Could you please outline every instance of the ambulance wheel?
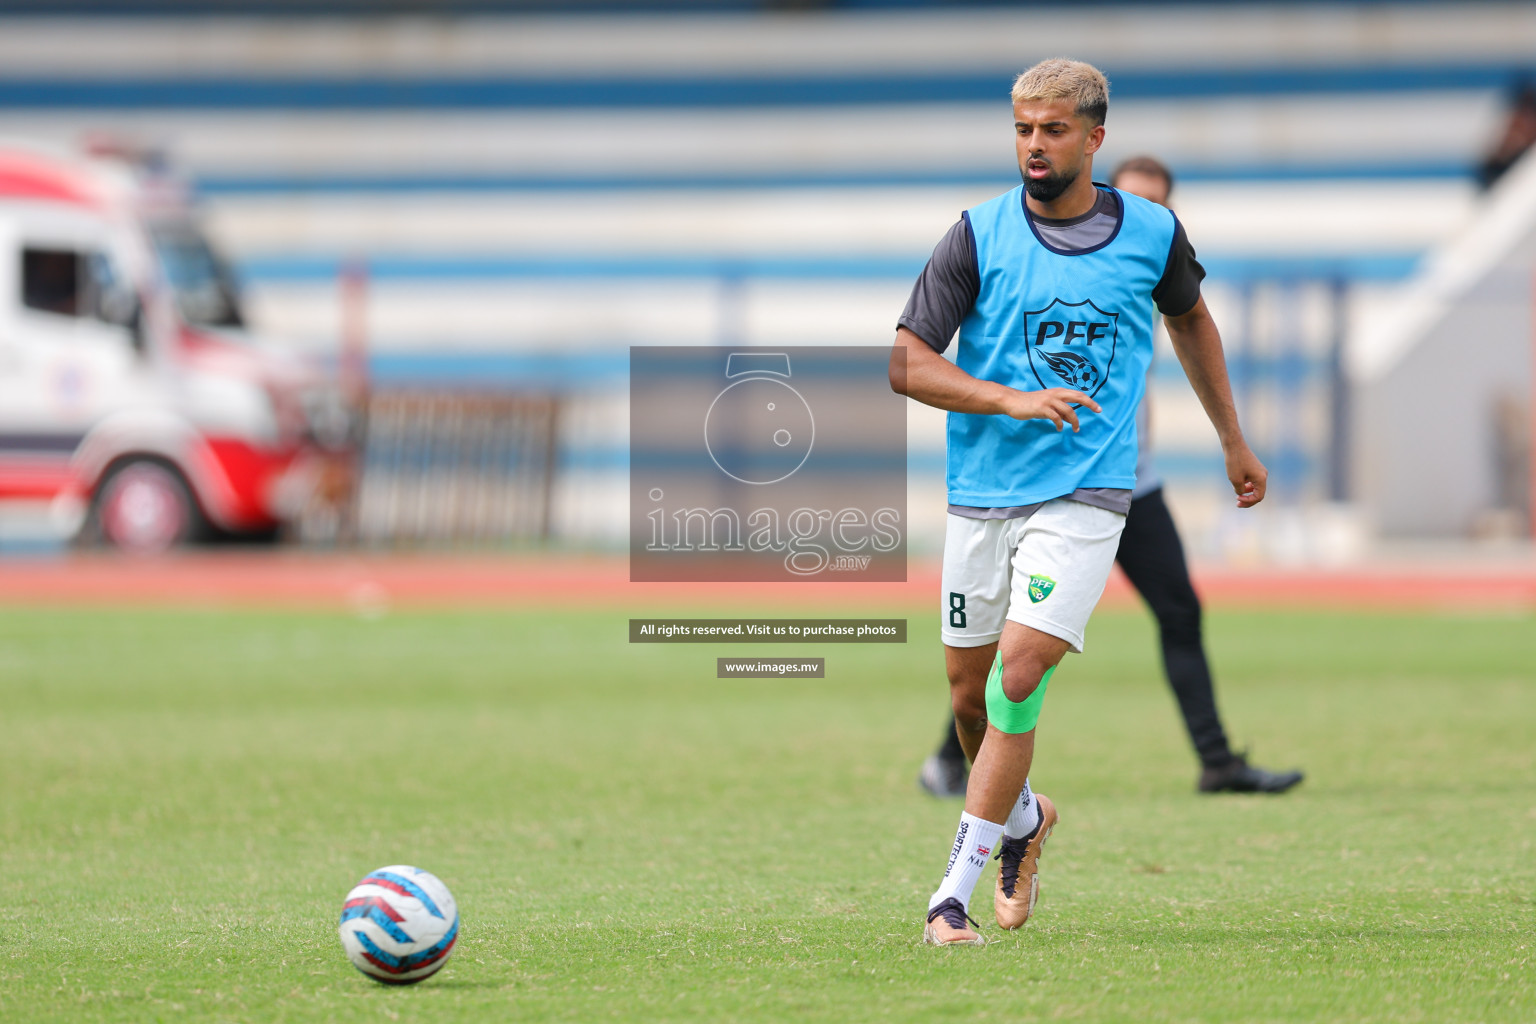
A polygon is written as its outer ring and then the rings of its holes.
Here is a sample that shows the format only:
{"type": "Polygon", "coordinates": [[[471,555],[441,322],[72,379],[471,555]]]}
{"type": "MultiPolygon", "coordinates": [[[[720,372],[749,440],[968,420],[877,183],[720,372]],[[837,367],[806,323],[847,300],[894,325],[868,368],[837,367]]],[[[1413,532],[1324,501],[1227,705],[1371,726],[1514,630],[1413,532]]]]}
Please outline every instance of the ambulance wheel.
{"type": "Polygon", "coordinates": [[[98,490],[93,504],[90,527],[95,539],[107,546],[134,553],[151,554],[203,539],[207,532],[206,522],[186,481],[175,467],[163,460],[142,458],[125,461],[109,471],[98,490]]]}

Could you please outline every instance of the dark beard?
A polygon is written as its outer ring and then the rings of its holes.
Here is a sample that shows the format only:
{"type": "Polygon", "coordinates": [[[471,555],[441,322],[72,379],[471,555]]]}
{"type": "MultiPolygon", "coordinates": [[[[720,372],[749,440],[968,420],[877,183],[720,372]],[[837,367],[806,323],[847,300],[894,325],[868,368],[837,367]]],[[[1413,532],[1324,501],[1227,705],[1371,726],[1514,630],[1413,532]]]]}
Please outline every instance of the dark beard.
{"type": "Polygon", "coordinates": [[[1041,179],[1030,179],[1021,169],[1026,190],[1030,196],[1038,201],[1048,203],[1054,201],[1073,185],[1080,171],[1067,176],[1054,172],[1041,179]]]}

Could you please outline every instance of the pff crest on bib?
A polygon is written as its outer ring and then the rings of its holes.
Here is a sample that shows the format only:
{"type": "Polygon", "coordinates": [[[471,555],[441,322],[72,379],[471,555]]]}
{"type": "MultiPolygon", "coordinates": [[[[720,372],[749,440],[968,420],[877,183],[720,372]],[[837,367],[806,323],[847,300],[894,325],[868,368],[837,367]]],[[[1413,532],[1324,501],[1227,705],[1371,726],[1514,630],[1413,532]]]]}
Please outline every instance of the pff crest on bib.
{"type": "Polygon", "coordinates": [[[1045,308],[1024,313],[1026,348],[1031,368],[1042,389],[1065,387],[1095,395],[1107,380],[1114,359],[1118,334],[1118,314],[1102,310],[1090,300],[1069,304],[1058,298],[1045,308]]]}

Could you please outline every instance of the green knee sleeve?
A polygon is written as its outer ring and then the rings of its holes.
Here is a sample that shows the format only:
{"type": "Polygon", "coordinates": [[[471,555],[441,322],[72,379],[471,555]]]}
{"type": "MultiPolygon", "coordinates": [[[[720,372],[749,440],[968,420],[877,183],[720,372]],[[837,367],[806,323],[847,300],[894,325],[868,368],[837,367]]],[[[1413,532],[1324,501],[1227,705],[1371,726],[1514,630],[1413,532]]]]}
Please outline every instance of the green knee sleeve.
{"type": "Polygon", "coordinates": [[[1000,652],[990,672],[986,687],[986,705],[989,723],[1004,733],[1015,734],[1028,733],[1036,727],[1049,681],[1055,670],[1055,665],[1046,670],[1035,690],[1023,702],[1012,702],[1005,694],[1002,683],[1003,666],[1000,652]]]}

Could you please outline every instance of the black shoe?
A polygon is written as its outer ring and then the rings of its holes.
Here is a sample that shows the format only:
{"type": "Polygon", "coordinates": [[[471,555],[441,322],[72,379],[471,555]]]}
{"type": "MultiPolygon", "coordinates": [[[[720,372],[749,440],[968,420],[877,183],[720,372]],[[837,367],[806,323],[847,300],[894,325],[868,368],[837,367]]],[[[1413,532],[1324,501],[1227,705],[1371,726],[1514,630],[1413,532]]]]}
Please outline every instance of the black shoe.
{"type": "Polygon", "coordinates": [[[964,760],[955,761],[933,754],[924,760],[917,782],[923,790],[935,797],[943,798],[952,797],[962,797],[966,795],[969,768],[964,760]]]}
{"type": "Polygon", "coordinates": [[[1198,791],[1204,793],[1230,792],[1279,794],[1287,791],[1303,781],[1304,773],[1299,770],[1272,772],[1250,765],[1244,755],[1235,755],[1225,765],[1203,768],[1198,781],[1198,791]]]}

